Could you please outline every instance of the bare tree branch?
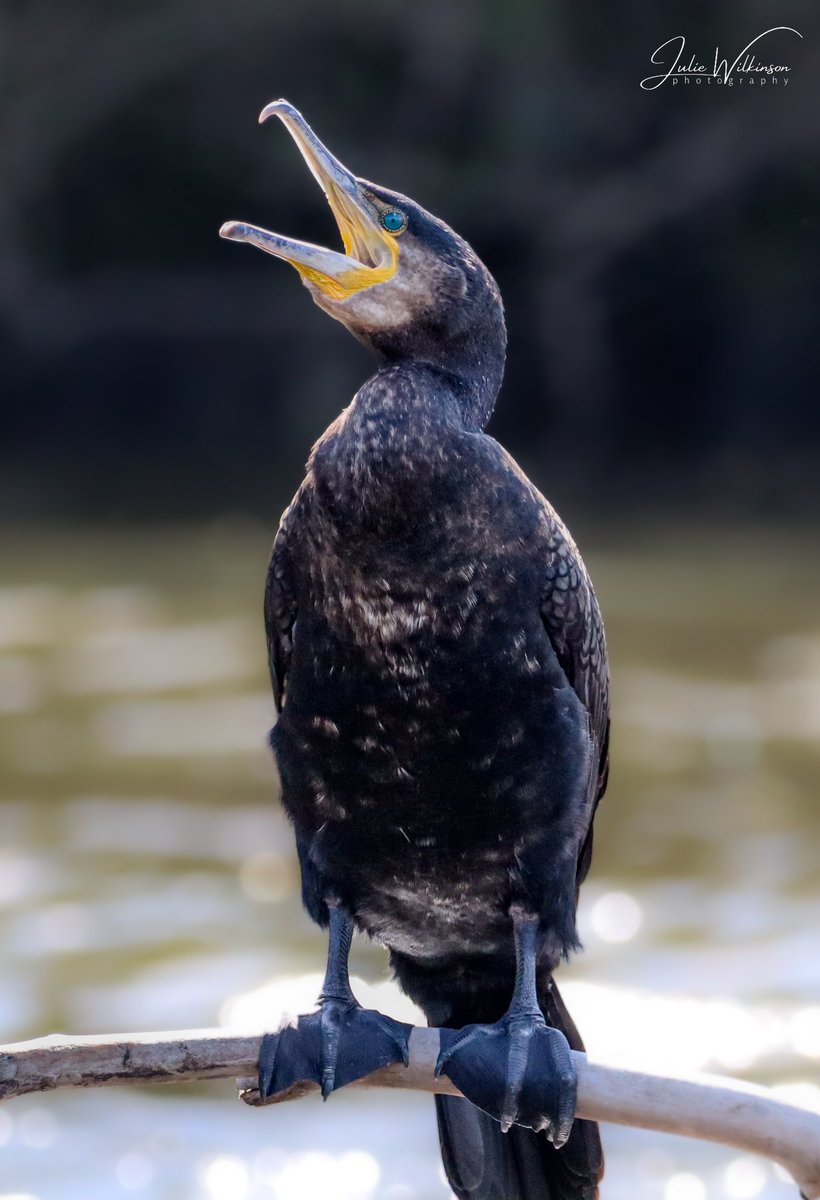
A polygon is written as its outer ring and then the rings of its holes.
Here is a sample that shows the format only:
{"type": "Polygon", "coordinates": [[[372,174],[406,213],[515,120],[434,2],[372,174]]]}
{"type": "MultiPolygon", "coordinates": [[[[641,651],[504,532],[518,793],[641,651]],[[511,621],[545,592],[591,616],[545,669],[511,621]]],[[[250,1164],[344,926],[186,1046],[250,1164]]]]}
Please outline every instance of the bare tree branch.
{"type": "MultiPolygon", "coordinates": [[[[806,1200],[820,1200],[820,1115],[782,1100],[766,1089],[730,1079],[704,1075],[673,1077],[599,1065],[583,1054],[574,1053],[578,1076],[578,1116],[666,1132],[715,1142],[764,1156],[781,1164],[793,1176],[806,1200]]],[[[183,1031],[76,1037],[56,1035],[0,1048],[0,1099],[63,1087],[180,1082],[237,1076],[242,1100],[255,1106],[261,1103],[253,1079],[257,1066],[261,1035],[239,1035],[220,1030],[183,1031]]],[[[410,1039],[410,1066],[392,1065],[350,1086],[409,1088],[422,1091],[458,1094],[450,1080],[433,1076],[440,1040],[436,1029],[415,1028],[410,1039]]],[[[313,1084],[305,1084],[273,1097],[268,1103],[290,1100],[318,1090],[313,1084]]]]}

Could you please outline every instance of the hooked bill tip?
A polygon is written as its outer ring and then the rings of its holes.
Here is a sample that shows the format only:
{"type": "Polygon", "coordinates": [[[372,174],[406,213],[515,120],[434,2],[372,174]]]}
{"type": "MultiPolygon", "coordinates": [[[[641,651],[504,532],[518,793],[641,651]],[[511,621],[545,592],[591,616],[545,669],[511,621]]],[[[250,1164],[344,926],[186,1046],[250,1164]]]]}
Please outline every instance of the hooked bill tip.
{"type": "Polygon", "coordinates": [[[262,110],[259,115],[258,122],[262,125],[270,116],[280,114],[284,112],[292,113],[295,111],[293,106],[286,100],[281,98],[267,104],[262,110]]]}
{"type": "Polygon", "coordinates": [[[227,221],[220,227],[219,234],[220,237],[231,240],[236,240],[240,237],[244,228],[240,222],[234,221],[227,221]]]}

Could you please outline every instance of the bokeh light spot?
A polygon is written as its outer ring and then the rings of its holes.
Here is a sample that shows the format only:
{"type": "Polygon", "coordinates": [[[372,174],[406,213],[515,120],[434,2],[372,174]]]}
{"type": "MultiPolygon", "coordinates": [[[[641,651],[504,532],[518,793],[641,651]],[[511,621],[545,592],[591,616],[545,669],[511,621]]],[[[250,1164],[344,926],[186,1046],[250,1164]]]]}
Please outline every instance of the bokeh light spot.
{"type": "Polygon", "coordinates": [[[378,1162],[372,1155],[364,1151],[351,1151],[343,1155],[339,1163],[339,1180],[342,1190],[351,1197],[368,1196],[375,1190],[380,1178],[380,1170],[378,1162]]]}
{"type": "Polygon", "coordinates": [[[20,1140],[27,1146],[33,1149],[44,1149],[50,1146],[56,1139],[58,1132],[58,1124],[51,1112],[42,1108],[32,1108],[27,1110],[20,1116],[17,1129],[20,1140]]]}
{"type": "Polygon", "coordinates": [[[767,1178],[767,1172],[763,1163],[756,1158],[749,1156],[742,1156],[732,1160],[727,1166],[724,1173],[724,1182],[727,1195],[734,1200],[751,1200],[762,1192],[766,1184],[767,1178]]]}
{"type": "Polygon", "coordinates": [[[205,1191],[212,1200],[244,1200],[249,1191],[249,1170],[247,1164],[239,1157],[228,1155],[219,1155],[208,1160],[201,1166],[199,1174],[205,1191]]]}
{"type": "Polygon", "coordinates": [[[592,928],[601,940],[611,943],[624,943],[634,938],[641,926],[643,917],[640,905],[630,894],[623,892],[609,892],[602,896],[593,906],[590,918],[592,928]]]}
{"type": "Polygon", "coordinates": [[[705,1185],[699,1176],[691,1173],[679,1173],[672,1176],[667,1182],[665,1189],[665,1200],[706,1200],[707,1193],[705,1185]]]}
{"type": "Polygon", "coordinates": [[[307,1196],[322,1196],[330,1200],[367,1200],[373,1193],[379,1181],[380,1169],[376,1159],[369,1153],[362,1151],[351,1151],[338,1158],[325,1152],[308,1152],[289,1156],[281,1169],[266,1181],[272,1188],[276,1200],[300,1200],[307,1196]]]}

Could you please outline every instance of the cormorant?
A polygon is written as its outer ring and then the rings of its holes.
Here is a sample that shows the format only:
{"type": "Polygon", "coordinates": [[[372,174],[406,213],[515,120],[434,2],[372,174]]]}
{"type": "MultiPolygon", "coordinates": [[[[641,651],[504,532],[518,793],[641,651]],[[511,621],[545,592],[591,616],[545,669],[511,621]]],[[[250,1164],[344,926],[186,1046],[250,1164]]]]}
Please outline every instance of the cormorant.
{"type": "Polygon", "coordinates": [[[294,826],[306,909],[330,933],[327,974],[317,1012],[265,1041],[259,1076],[264,1095],[299,1079],[316,1079],[324,1094],[391,1061],[406,1060],[409,1027],[359,1006],[348,984],[347,961],[354,926],[386,945],[398,983],[442,1032],[440,1067],[469,1099],[436,1097],[444,1167],[456,1196],[473,1200],[590,1200],[597,1195],[603,1160],[596,1125],[574,1122],[575,1082],[568,1046],[583,1046],[551,978],[558,961],[577,948],[576,897],[591,858],[593,813],[606,785],[608,758],[608,675],[604,632],[593,589],[574,542],[556,514],[506,451],[483,430],[495,403],[505,363],[506,333],[499,288],[469,244],[413,200],[355,177],[325,148],[296,109],[281,99],[261,112],[282,119],[330,203],[345,253],[293,240],[238,221],[223,225],[221,236],[255,245],[295,266],[315,302],[375,352],[380,366],[312,449],[303,483],[278,526],[268,573],[264,608],[277,721],[271,735],[286,810],[294,826]]]}

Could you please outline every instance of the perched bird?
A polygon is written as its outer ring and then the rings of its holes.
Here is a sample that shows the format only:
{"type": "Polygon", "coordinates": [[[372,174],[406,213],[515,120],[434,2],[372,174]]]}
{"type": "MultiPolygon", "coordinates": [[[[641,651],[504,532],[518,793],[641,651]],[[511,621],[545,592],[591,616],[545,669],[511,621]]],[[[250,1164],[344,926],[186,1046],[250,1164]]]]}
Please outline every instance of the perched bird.
{"type": "Polygon", "coordinates": [[[324,1093],[406,1055],[409,1027],[359,1006],[349,986],[347,960],[354,926],[387,946],[398,983],[443,1033],[439,1067],[467,1098],[436,1097],[444,1167],[456,1196],[473,1200],[589,1200],[597,1195],[603,1160],[596,1125],[574,1120],[575,1080],[569,1048],[582,1045],[552,980],[557,963],[578,947],[575,904],[591,855],[593,814],[606,785],[608,757],[608,671],[602,620],[586,570],[565,525],[505,450],[484,431],[501,384],[507,343],[498,285],[470,246],[445,224],[407,197],[355,177],[327,150],[294,107],[280,99],[261,112],[282,119],[328,199],[345,251],[326,249],[233,221],[221,227],[221,236],[257,246],[294,266],[317,304],[375,352],[380,366],[312,449],[305,479],[281,521],[270,561],[265,602],[269,660],[278,719],[271,735],[286,810],[295,830],[305,908],[330,933],[327,974],[316,1013],[264,1041],[259,1086],[268,1095],[299,1079],[316,1079],[324,1093]]]}

